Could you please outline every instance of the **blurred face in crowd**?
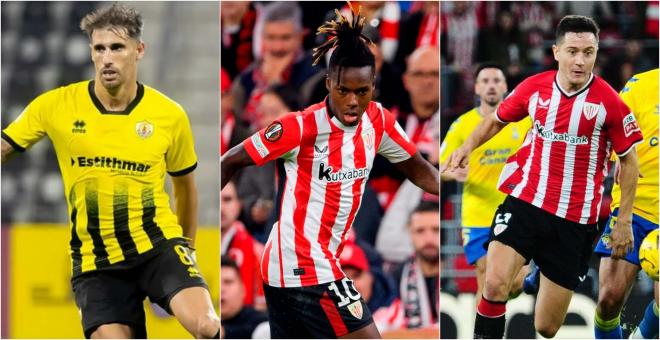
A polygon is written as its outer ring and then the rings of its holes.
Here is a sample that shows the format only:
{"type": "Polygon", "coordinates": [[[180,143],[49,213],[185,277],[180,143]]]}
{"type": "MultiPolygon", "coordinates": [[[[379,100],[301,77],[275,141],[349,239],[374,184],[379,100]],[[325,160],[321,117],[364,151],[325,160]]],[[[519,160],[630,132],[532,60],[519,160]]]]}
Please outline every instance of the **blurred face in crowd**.
{"type": "Polygon", "coordinates": [[[374,69],[370,66],[364,66],[362,67],[342,67],[338,76],[339,67],[331,71],[326,80],[326,87],[329,92],[330,104],[332,112],[342,124],[349,126],[354,126],[358,124],[363,114],[372,98],[375,85],[374,69]]]}
{"type": "Polygon", "coordinates": [[[478,73],[475,85],[475,92],[479,97],[481,101],[486,103],[490,106],[495,107],[502,101],[504,95],[507,91],[507,86],[504,74],[499,68],[485,68],[478,73]]]}
{"type": "Polygon", "coordinates": [[[420,47],[412,53],[408,58],[407,63],[407,69],[404,75],[404,86],[409,93],[413,106],[418,105],[429,107],[430,106],[436,107],[439,106],[439,53],[437,47],[420,47]]]}
{"type": "Polygon", "coordinates": [[[113,26],[101,29],[96,29],[92,32],[90,45],[92,60],[94,64],[96,73],[95,79],[102,84],[104,88],[111,92],[115,92],[124,84],[134,83],[137,78],[137,67],[138,61],[144,56],[144,43],[130,37],[126,29],[122,27],[113,26]]]}
{"type": "Polygon", "coordinates": [[[277,119],[281,116],[291,111],[291,110],[278,95],[272,92],[266,92],[261,97],[258,110],[262,115],[262,119],[260,128],[266,127],[272,122],[277,119]]]}
{"type": "Polygon", "coordinates": [[[221,1],[221,14],[222,22],[223,26],[230,25],[234,25],[239,24],[249,7],[249,1],[221,1]]]}
{"type": "Polygon", "coordinates": [[[238,218],[241,209],[241,205],[239,200],[237,194],[236,188],[233,182],[229,182],[221,191],[221,232],[226,232],[238,218]]]}
{"type": "Polygon", "coordinates": [[[223,319],[228,319],[233,317],[240,312],[243,306],[243,300],[246,293],[238,272],[235,268],[227,266],[221,266],[221,293],[220,308],[223,319]]]}
{"type": "Polygon", "coordinates": [[[297,51],[302,45],[302,34],[296,30],[295,24],[290,21],[275,21],[271,22],[265,22],[263,30],[263,53],[276,58],[282,58],[297,51]]]}
{"type": "Polygon", "coordinates": [[[367,302],[369,301],[372,294],[373,287],[373,283],[374,279],[372,274],[368,271],[364,271],[354,267],[349,266],[341,268],[348,277],[348,278],[352,280],[354,285],[358,292],[362,295],[363,299],[367,302]]]}
{"type": "Polygon", "coordinates": [[[416,212],[412,214],[410,222],[410,232],[411,238],[416,255],[423,261],[430,263],[437,263],[439,260],[439,216],[438,212],[416,212]]]}
{"type": "Polygon", "coordinates": [[[559,84],[567,91],[575,91],[580,89],[588,80],[592,72],[596,59],[598,47],[598,42],[596,36],[590,32],[567,32],[564,37],[559,39],[556,45],[552,47],[555,60],[558,61],[559,84]]]}

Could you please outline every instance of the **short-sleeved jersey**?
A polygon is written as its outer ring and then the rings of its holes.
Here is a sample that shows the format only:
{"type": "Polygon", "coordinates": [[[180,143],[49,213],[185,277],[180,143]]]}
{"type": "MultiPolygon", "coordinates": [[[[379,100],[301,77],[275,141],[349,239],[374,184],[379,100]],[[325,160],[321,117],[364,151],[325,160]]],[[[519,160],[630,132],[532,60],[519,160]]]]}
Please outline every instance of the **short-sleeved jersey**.
{"type": "MultiPolygon", "coordinates": [[[[638,179],[633,208],[634,213],[648,220],[657,224],[659,220],[658,211],[659,206],[658,193],[659,182],[658,177],[658,140],[659,136],[658,123],[658,107],[659,103],[658,92],[659,73],[657,69],[632,76],[620,93],[621,98],[628,106],[636,117],[644,137],[644,142],[637,145],[637,151],[640,171],[643,176],[638,179]]],[[[621,189],[619,185],[615,184],[612,191],[612,210],[620,206],[621,189]]]]}
{"type": "Polygon", "coordinates": [[[288,114],[244,141],[244,147],[257,166],[276,159],[280,182],[278,198],[281,205],[278,221],[270,233],[261,262],[263,279],[269,285],[277,287],[290,287],[311,286],[338,280],[345,276],[339,265],[339,259],[345,239],[360,205],[363,191],[377,152],[395,164],[408,159],[417,151],[414,145],[410,142],[393,115],[376,102],[370,102],[359,123],[355,126],[346,126],[328,112],[325,101],[309,107],[301,112],[288,114]]]}
{"type": "MultiPolygon", "coordinates": [[[[524,119],[519,122],[509,124],[496,135],[471,153],[469,159],[468,173],[464,185],[462,195],[462,227],[489,227],[497,207],[504,201],[505,195],[497,189],[498,180],[503,167],[507,160],[518,148],[522,143],[531,125],[530,119],[524,119]]],[[[452,123],[440,148],[440,163],[446,162],[451,153],[462,145],[478,124],[483,120],[476,107],[462,115],[452,123]]]]}
{"type": "Polygon", "coordinates": [[[527,116],[531,117],[532,129],[521,147],[505,166],[501,175],[499,189],[504,192],[567,220],[583,224],[596,223],[604,190],[603,181],[607,174],[607,163],[612,149],[619,155],[624,155],[643,139],[635,117],[613,89],[603,80],[593,74],[583,88],[573,93],[568,93],[560,87],[557,81],[557,71],[547,71],[525,79],[501,104],[496,112],[497,119],[503,122],[519,121],[527,116]]]}
{"type": "Polygon", "coordinates": [[[49,137],[54,145],[63,179],[65,194],[68,202],[71,227],[70,251],[74,276],[81,273],[110,267],[125,260],[136,258],[164,240],[182,236],[182,229],[170,207],[168,196],[164,190],[165,173],[175,176],[187,174],[196,167],[197,161],[190,125],[184,110],[176,103],[152,88],[139,84],[137,95],[125,111],[107,111],[95,95],[93,81],[84,81],[49,91],[39,96],[30,103],[16,120],[3,131],[2,137],[18,151],[25,150],[45,136],[49,137]]]}

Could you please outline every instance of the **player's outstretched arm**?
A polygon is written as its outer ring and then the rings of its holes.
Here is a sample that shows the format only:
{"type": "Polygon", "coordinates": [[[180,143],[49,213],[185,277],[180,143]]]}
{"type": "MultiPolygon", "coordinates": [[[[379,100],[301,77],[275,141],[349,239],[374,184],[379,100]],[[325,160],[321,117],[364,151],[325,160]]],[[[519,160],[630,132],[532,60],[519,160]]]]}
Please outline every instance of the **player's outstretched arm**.
{"type": "Polygon", "coordinates": [[[16,151],[8,142],[3,139],[0,139],[1,147],[1,163],[4,163],[10,159],[12,155],[13,155],[17,152],[16,151]]]}
{"type": "Polygon", "coordinates": [[[173,194],[175,206],[175,212],[178,218],[178,222],[181,226],[183,230],[183,236],[190,239],[190,246],[194,247],[194,244],[198,222],[197,218],[198,206],[198,195],[193,172],[180,176],[172,176],[173,190],[173,194]]]}
{"type": "Polygon", "coordinates": [[[227,151],[221,159],[221,190],[225,186],[234,175],[237,171],[247,166],[254,165],[254,162],[245,149],[242,143],[238,145],[227,151]]]}
{"type": "Polygon", "coordinates": [[[506,126],[507,123],[500,122],[496,117],[496,110],[495,112],[484,117],[484,118],[461,146],[454,151],[449,157],[446,163],[447,166],[442,171],[453,171],[458,168],[465,168],[468,164],[470,153],[475,149],[490,139],[506,126]]]}
{"type": "Polygon", "coordinates": [[[439,195],[439,174],[437,169],[429,162],[423,158],[419,152],[416,152],[412,157],[404,161],[393,164],[400,171],[413,183],[427,192],[432,194],[439,195]]]}
{"type": "Polygon", "coordinates": [[[621,166],[619,179],[621,190],[621,199],[617,219],[612,229],[611,237],[612,255],[612,259],[620,259],[626,256],[626,252],[633,250],[632,219],[632,212],[633,204],[639,173],[639,166],[636,151],[633,147],[627,154],[619,157],[621,166]]]}

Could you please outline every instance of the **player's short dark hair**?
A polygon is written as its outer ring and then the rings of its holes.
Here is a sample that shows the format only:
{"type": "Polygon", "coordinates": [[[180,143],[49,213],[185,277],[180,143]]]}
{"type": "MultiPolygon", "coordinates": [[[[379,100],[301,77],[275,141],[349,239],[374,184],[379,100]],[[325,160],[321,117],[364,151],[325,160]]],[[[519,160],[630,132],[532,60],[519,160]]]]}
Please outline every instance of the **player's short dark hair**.
{"type": "Polygon", "coordinates": [[[439,212],[439,205],[437,201],[423,200],[417,205],[418,206],[414,209],[413,213],[422,212],[439,212]]]}
{"type": "Polygon", "coordinates": [[[600,30],[596,22],[591,18],[586,16],[576,15],[567,15],[562,18],[558,24],[556,30],[555,36],[557,44],[568,32],[579,33],[586,32],[590,32],[594,34],[597,42],[599,41],[599,32],[600,30]]]}
{"type": "Polygon", "coordinates": [[[98,9],[88,14],[81,20],[80,25],[81,30],[88,34],[90,40],[94,30],[110,27],[120,27],[125,29],[130,38],[140,41],[142,33],[143,25],[142,16],[138,11],[131,7],[115,3],[111,6],[98,9]]]}
{"type": "Polygon", "coordinates": [[[337,16],[336,20],[328,21],[317,29],[317,34],[328,34],[331,38],[319,46],[313,49],[313,65],[317,64],[322,57],[330,50],[334,47],[329,63],[329,73],[336,72],[338,75],[343,67],[358,67],[371,66],[375,75],[375,58],[368,45],[374,43],[362,32],[366,18],[360,15],[360,10],[356,14],[351,5],[352,19],[348,19],[337,10],[335,12],[337,16]]]}
{"type": "Polygon", "coordinates": [[[222,255],[221,258],[221,268],[223,267],[227,267],[231,268],[235,270],[239,279],[240,279],[240,270],[237,264],[232,258],[227,255],[222,255]]]}
{"type": "Polygon", "coordinates": [[[501,65],[494,62],[486,62],[479,64],[474,74],[474,78],[475,80],[477,79],[480,72],[485,69],[490,68],[494,68],[499,70],[504,74],[506,74],[504,69],[501,65]]]}

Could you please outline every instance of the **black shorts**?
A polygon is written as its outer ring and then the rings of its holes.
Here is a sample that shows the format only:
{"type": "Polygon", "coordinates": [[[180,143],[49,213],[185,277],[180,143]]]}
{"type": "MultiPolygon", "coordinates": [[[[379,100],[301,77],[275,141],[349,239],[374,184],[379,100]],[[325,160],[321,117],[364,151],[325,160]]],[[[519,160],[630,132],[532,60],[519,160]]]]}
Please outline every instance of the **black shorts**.
{"type": "MultiPolygon", "coordinates": [[[[508,195],[505,200],[498,208],[493,219],[490,230],[489,241],[496,240],[511,247],[524,257],[528,262],[533,259],[544,275],[553,282],[570,290],[575,290],[580,282],[585,279],[588,268],[588,262],[592,254],[594,241],[597,236],[597,224],[580,224],[556,216],[528,203],[508,195]]],[[[484,247],[488,246],[487,242],[484,247]]]]}
{"type": "Polygon", "coordinates": [[[365,327],[373,322],[371,313],[350,279],[344,278],[332,282],[313,286],[288,288],[277,288],[264,284],[264,291],[268,309],[271,338],[300,338],[313,339],[336,338],[365,327]]]}
{"type": "Polygon", "coordinates": [[[172,297],[181,290],[188,287],[201,286],[208,288],[200,274],[194,262],[186,252],[187,243],[184,239],[178,238],[163,242],[155,248],[142,255],[143,260],[128,268],[124,265],[81,274],[71,279],[76,302],[81,314],[85,337],[90,338],[91,334],[101,325],[112,323],[119,323],[131,326],[137,338],[146,338],[145,313],[143,307],[143,302],[146,297],[170,313],[169,303],[172,297]]]}

